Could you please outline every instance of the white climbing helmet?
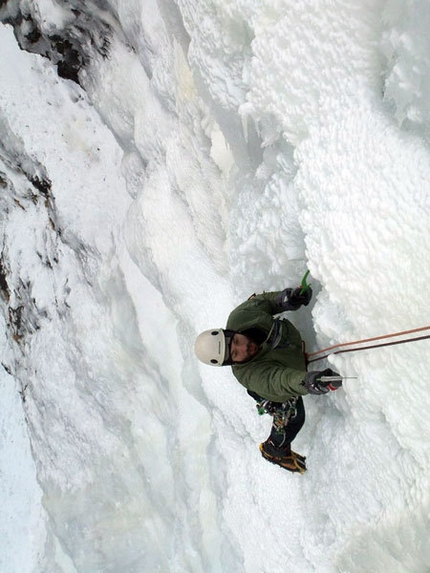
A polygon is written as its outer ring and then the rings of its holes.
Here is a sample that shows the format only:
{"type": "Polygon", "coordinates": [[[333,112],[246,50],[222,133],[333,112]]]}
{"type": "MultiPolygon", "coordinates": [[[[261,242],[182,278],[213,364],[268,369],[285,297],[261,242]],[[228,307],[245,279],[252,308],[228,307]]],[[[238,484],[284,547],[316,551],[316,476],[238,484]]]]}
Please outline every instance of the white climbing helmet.
{"type": "Polygon", "coordinates": [[[203,331],[196,339],[194,348],[197,358],[202,362],[208,365],[215,366],[222,366],[229,357],[229,344],[230,338],[227,332],[220,328],[203,331]]]}

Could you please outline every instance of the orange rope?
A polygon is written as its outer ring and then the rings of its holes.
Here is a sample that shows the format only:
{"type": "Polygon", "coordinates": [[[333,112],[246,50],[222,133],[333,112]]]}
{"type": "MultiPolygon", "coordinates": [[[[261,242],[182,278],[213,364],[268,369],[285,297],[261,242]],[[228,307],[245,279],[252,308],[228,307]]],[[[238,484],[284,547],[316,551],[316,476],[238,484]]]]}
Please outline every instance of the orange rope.
{"type": "MultiPolygon", "coordinates": [[[[410,334],[427,330],[430,330],[430,326],[427,326],[399,332],[370,338],[346,343],[341,343],[322,349],[306,355],[307,359],[326,353],[330,354],[332,350],[344,347],[376,341],[410,334]]],[[[408,342],[409,338],[404,340],[397,342],[399,343],[404,342],[408,342]]],[[[309,362],[315,361],[318,359],[314,358],[313,360],[309,360],[309,362]]],[[[357,348],[356,351],[361,350],[361,348],[357,348]]],[[[410,341],[416,340],[418,339],[410,339],[410,341]]],[[[367,348],[368,347],[364,347],[363,350],[367,348]]]]}

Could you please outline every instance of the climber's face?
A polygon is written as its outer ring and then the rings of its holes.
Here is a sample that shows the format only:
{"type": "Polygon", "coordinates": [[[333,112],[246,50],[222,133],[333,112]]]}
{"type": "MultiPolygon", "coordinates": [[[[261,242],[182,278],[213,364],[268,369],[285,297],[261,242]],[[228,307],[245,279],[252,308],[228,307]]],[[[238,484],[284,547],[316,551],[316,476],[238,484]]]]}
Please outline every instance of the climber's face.
{"type": "Polygon", "coordinates": [[[230,348],[230,354],[231,360],[235,363],[242,363],[247,361],[257,354],[259,346],[244,335],[239,333],[235,333],[231,341],[230,348]]]}

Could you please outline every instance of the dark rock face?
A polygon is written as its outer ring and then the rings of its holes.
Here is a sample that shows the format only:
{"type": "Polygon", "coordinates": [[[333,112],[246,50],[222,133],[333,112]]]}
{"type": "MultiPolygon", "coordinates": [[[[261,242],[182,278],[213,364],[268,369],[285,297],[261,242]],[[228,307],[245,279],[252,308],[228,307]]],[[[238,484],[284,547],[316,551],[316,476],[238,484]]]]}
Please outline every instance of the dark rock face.
{"type": "Polygon", "coordinates": [[[94,52],[98,52],[104,57],[108,57],[111,36],[113,32],[111,23],[116,21],[114,16],[107,11],[104,2],[98,2],[75,0],[63,2],[64,8],[68,16],[65,20],[64,28],[55,30],[52,34],[44,34],[38,21],[31,9],[19,0],[0,0],[0,21],[13,27],[16,38],[21,48],[30,52],[37,53],[50,59],[57,67],[59,76],[73,81],[80,84],[80,73],[89,62],[94,52]]]}

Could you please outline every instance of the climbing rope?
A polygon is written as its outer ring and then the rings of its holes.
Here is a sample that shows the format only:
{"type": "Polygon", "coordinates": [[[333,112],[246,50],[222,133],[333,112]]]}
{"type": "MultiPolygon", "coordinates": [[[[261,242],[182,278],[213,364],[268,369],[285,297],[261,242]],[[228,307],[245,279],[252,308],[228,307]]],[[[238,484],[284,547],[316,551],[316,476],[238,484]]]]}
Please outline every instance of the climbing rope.
{"type": "MultiPolygon", "coordinates": [[[[379,336],[346,343],[341,343],[307,354],[304,348],[304,352],[307,364],[324,359],[333,354],[339,354],[390,346],[428,339],[430,339],[430,334],[416,337],[410,337],[395,341],[372,344],[367,344],[369,343],[387,339],[410,335],[416,333],[426,331],[430,331],[430,326],[426,326],[409,330],[379,336]],[[356,345],[364,345],[357,348],[348,348],[356,345]]],[[[307,282],[309,274],[309,269],[303,277],[301,283],[301,294],[306,292],[310,286],[307,282]]]]}
{"type": "Polygon", "coordinates": [[[384,335],[376,337],[359,340],[346,343],[340,343],[305,355],[308,364],[320,360],[324,359],[333,354],[338,354],[363,350],[367,350],[377,348],[407,343],[426,339],[430,339],[430,334],[417,337],[410,337],[395,341],[385,342],[370,345],[367,343],[403,336],[407,336],[416,333],[426,331],[430,331],[430,326],[426,326],[418,328],[384,335]],[[348,348],[346,347],[365,344],[357,348],[348,348]]]}

